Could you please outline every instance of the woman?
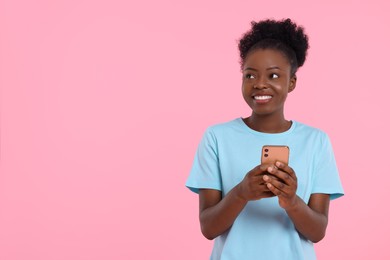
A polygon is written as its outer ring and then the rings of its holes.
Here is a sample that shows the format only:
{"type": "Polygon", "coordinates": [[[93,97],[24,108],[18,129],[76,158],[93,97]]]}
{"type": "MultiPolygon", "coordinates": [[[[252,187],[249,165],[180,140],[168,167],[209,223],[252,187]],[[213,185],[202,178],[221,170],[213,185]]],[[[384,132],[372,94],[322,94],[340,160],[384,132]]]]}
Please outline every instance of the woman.
{"type": "Polygon", "coordinates": [[[282,21],[268,20],[252,23],[252,29],[243,36],[239,43],[242,74],[242,90],[243,98],[252,110],[251,116],[244,118],[238,118],[229,122],[208,127],[198,148],[190,175],[186,183],[187,187],[199,194],[201,231],[207,239],[215,239],[211,259],[316,259],[313,244],[324,238],[328,220],[329,201],[344,195],[329,138],[323,131],[292,120],[286,120],[284,113],[284,105],[288,94],[295,89],[297,81],[296,70],[304,64],[308,47],[308,38],[303,29],[287,19],[282,21]],[[260,164],[261,148],[265,145],[281,145],[289,147],[290,156],[288,165],[279,161],[273,164],[260,164]]]}

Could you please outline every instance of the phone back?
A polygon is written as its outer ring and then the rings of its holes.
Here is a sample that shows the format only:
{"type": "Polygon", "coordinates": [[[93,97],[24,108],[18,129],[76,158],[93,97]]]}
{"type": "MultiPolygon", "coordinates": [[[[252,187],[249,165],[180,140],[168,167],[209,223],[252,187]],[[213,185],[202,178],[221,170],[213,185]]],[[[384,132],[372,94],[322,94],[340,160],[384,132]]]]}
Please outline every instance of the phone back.
{"type": "Polygon", "coordinates": [[[289,159],[289,148],[288,146],[278,145],[264,145],[262,149],[261,165],[262,164],[275,164],[276,161],[279,161],[283,163],[288,165],[289,159]]]}

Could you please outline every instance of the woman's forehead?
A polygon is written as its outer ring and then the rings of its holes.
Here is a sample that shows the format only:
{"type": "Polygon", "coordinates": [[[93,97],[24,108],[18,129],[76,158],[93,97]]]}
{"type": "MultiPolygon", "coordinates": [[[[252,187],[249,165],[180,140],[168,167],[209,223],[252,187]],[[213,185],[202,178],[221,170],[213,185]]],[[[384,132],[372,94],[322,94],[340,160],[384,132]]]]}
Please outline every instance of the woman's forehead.
{"type": "Polygon", "coordinates": [[[274,67],[285,68],[285,69],[290,67],[290,63],[289,62],[285,56],[281,51],[270,49],[258,49],[249,53],[246,58],[244,64],[244,69],[247,67],[254,67],[259,69],[262,68],[267,68],[274,67]]]}

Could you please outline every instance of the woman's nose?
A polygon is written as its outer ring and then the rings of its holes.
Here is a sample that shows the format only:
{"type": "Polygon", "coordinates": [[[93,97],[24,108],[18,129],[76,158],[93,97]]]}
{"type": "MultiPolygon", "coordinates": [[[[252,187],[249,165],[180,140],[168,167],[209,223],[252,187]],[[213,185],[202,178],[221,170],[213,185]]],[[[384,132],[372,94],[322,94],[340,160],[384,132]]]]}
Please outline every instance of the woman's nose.
{"type": "Polygon", "coordinates": [[[268,83],[266,78],[264,77],[259,77],[257,82],[255,83],[254,88],[261,89],[268,88],[268,83]]]}

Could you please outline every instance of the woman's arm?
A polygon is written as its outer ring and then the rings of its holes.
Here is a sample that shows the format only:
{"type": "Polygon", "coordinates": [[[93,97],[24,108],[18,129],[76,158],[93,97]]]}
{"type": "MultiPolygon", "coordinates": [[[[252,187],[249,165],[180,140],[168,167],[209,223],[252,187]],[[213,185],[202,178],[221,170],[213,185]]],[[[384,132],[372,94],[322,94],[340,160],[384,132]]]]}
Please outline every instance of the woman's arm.
{"type": "Polygon", "coordinates": [[[221,191],[208,189],[199,190],[200,221],[202,234],[207,238],[211,240],[223,233],[230,228],[236,218],[245,206],[247,202],[237,195],[237,185],[222,199],[221,191]]]}
{"type": "Polygon", "coordinates": [[[269,166],[266,165],[259,165],[247,173],[247,174],[243,180],[222,198],[222,194],[221,191],[208,189],[203,189],[199,190],[200,222],[202,233],[206,238],[211,240],[220,235],[229,229],[239,214],[244,208],[248,201],[275,196],[266,186],[266,184],[262,176],[269,166]]]}
{"type": "Polygon", "coordinates": [[[330,196],[326,194],[312,194],[307,205],[300,197],[296,195],[297,183],[297,178],[293,169],[288,166],[281,163],[276,163],[276,167],[270,167],[267,169],[270,175],[266,175],[262,178],[267,182],[267,186],[279,199],[279,203],[282,208],[284,208],[294,224],[296,229],[304,236],[312,242],[318,242],[324,238],[328,220],[328,215],[330,196]],[[270,176],[274,176],[278,178],[270,178],[270,176]]]}
{"type": "Polygon", "coordinates": [[[285,210],[293,222],[296,228],[301,234],[314,243],[318,242],[324,238],[328,222],[328,214],[329,204],[330,198],[328,194],[312,194],[309,201],[308,205],[301,199],[297,196],[298,202],[292,207],[285,210]]]}

